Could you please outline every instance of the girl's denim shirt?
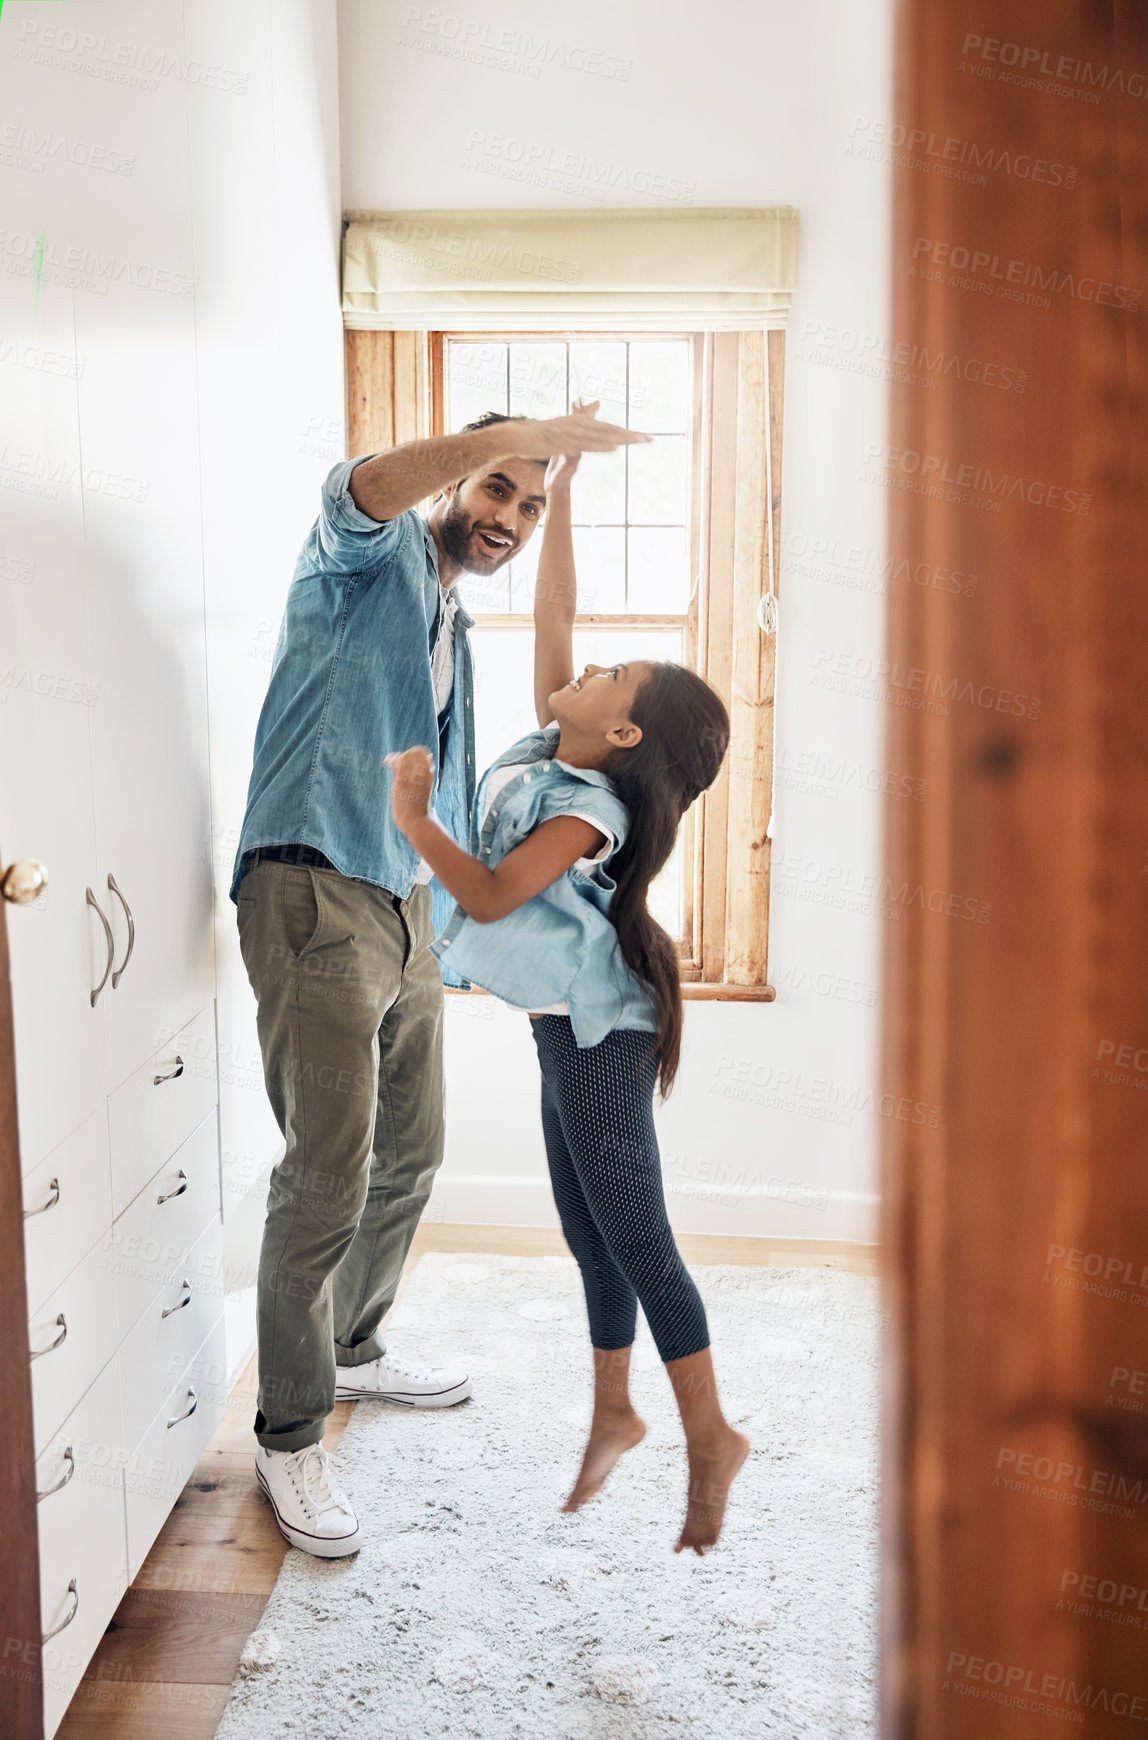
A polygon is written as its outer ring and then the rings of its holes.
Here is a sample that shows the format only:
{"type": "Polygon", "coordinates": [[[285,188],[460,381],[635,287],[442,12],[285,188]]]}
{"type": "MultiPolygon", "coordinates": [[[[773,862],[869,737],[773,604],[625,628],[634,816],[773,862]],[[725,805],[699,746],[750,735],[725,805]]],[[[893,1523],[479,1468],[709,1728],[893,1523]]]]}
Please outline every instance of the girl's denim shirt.
{"type": "Polygon", "coordinates": [[[616,886],[608,872],[609,859],[628,834],[629,814],[607,776],[595,770],[567,768],[554,762],[560,727],[555,723],[520,740],[504,753],[482,777],[471,823],[471,852],[492,869],[539,825],[560,815],[575,813],[594,819],[617,843],[610,854],[587,870],[570,869],[532,899],[498,921],[479,925],[458,906],[432,951],[452,973],[524,1009],[538,1009],[565,1000],[578,1047],[595,1046],[615,1028],[657,1029],[653,1000],[648,990],[624,963],[608,910],[616,886]],[[525,763],[524,771],[506,784],[486,811],[486,786],[495,769],[525,763]]]}

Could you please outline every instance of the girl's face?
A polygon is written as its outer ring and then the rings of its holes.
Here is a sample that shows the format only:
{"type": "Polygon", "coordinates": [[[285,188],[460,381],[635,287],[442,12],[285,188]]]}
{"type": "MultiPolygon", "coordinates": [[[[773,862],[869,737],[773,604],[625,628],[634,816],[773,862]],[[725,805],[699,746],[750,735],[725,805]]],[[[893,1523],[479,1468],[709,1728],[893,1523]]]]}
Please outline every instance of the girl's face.
{"type": "Polygon", "coordinates": [[[605,667],[589,664],[580,675],[547,698],[559,726],[586,738],[601,737],[612,744],[631,747],[641,738],[641,730],[630,721],[630,710],[638,690],[650,675],[650,666],[642,660],[605,667]]]}

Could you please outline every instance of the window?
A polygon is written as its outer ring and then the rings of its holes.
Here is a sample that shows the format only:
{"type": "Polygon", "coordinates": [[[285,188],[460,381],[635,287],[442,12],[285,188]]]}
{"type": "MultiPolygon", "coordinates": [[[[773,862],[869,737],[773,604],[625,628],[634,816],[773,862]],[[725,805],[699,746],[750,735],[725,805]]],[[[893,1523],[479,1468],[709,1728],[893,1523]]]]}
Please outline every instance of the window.
{"type": "MultiPolygon", "coordinates": [[[[732,743],[722,775],[685,818],[673,857],[652,891],[651,908],[677,941],[686,995],[770,999],[767,974],[774,642],[758,625],[758,600],[777,585],[783,333],[420,333],[349,331],[348,340],[349,452],[372,452],[420,434],[453,432],[488,409],[540,417],[563,414],[577,397],[598,398],[602,417],[655,435],[651,445],[583,458],[572,491],[580,606],[575,631],[575,663],[668,657],[689,664],[713,683],[731,710],[732,743]]],[[[533,585],[543,534],[539,532],[523,554],[486,583],[469,578],[460,584],[467,607],[475,617],[477,755],[480,769],[535,724],[531,682],[533,585]]]]}
{"type": "MultiPolygon", "coordinates": [[[[578,398],[600,399],[602,418],[655,435],[650,445],[583,457],[572,487],[575,556],[579,579],[579,614],[575,637],[575,668],[638,658],[686,660],[690,593],[689,506],[690,433],[693,421],[691,340],[687,337],[554,339],[446,336],[441,350],[443,431],[454,432],[486,410],[543,418],[564,414],[578,398]]],[[[475,616],[477,762],[483,766],[535,725],[532,688],[532,597],[543,532],[537,533],[524,552],[484,585],[470,580],[462,585],[467,607],[475,616]]],[[[651,892],[651,910],[674,937],[683,941],[688,929],[683,870],[683,839],[651,892]]]]}

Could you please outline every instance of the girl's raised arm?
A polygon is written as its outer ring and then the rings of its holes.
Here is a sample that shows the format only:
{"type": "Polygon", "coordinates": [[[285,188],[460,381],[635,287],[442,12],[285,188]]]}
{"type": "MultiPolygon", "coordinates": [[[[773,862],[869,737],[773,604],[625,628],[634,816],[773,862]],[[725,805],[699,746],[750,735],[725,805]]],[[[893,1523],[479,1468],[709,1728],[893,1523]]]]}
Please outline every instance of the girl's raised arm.
{"type": "MultiPolygon", "coordinates": [[[[537,575],[534,606],[535,637],[534,690],[536,713],[540,727],[547,725],[555,718],[547,697],[574,678],[572,640],[577,601],[577,585],[572,540],[570,486],[580,455],[558,454],[550,460],[544,485],[547,497],[546,519],[537,575]]],[[[596,402],[588,405],[576,404],[574,410],[592,415],[598,406],[596,402]]]]}

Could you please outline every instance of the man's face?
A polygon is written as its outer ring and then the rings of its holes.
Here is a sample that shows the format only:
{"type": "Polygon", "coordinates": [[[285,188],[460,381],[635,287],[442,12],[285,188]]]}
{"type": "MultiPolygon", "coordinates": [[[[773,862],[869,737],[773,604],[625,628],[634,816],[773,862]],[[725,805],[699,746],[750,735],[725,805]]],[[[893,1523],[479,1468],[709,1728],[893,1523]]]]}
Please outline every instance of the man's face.
{"type": "Polygon", "coordinates": [[[497,459],[490,470],[462,479],[448,495],[438,523],[446,556],[470,573],[486,577],[499,569],[529,541],[544,512],[546,500],[542,487],[546,466],[541,462],[519,458],[497,459]]]}

